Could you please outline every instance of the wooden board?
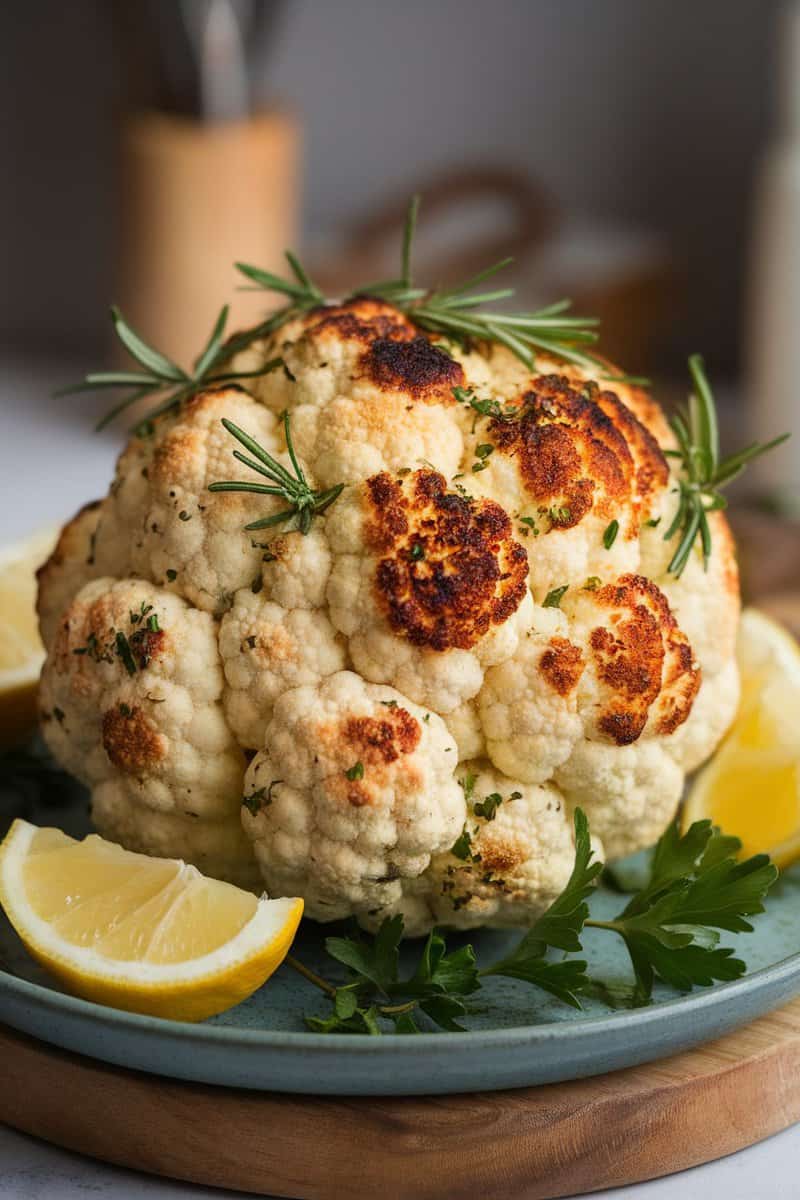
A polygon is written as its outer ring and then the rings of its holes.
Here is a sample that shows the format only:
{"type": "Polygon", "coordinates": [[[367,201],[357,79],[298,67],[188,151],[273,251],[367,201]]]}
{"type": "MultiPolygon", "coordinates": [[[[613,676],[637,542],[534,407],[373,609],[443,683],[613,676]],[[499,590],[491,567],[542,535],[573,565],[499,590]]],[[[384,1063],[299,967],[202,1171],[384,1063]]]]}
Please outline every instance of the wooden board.
{"type": "Polygon", "coordinates": [[[301,1200],[461,1200],[484,1195],[496,1200],[542,1200],[641,1181],[709,1161],[750,1145],[800,1120],[800,1000],[727,1037],[676,1057],[592,1079],[523,1090],[446,1097],[337,1099],[230,1090],[179,1082],[121,1069],[65,1052],[0,1027],[0,1120],[36,1136],[109,1162],[169,1177],[301,1200]]]}

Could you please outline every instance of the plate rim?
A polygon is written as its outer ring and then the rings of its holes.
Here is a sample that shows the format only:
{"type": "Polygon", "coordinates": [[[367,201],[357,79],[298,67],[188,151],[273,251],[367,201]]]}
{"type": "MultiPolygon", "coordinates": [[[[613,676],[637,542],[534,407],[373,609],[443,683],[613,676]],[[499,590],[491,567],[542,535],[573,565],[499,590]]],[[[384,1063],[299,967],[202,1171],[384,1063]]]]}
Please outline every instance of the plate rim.
{"type": "Polygon", "coordinates": [[[613,1010],[607,1014],[579,1017],[566,1021],[551,1021],[460,1032],[422,1032],[412,1037],[391,1032],[375,1037],[247,1027],[180,1021],[113,1008],[16,976],[0,967],[0,993],[15,995],[46,1011],[69,1014],[129,1032],[172,1038],[186,1042],[199,1040],[217,1045],[261,1046],[265,1049],[349,1050],[361,1055],[381,1056],[387,1050],[452,1046],[454,1050],[481,1045],[487,1047],[528,1042],[532,1039],[547,1041],[617,1033],[622,1026],[639,1030],[672,1016],[677,1019],[737,998],[743,994],[756,994],[797,978],[800,983],[800,950],[734,980],[702,988],[637,1009],[613,1010]]]}

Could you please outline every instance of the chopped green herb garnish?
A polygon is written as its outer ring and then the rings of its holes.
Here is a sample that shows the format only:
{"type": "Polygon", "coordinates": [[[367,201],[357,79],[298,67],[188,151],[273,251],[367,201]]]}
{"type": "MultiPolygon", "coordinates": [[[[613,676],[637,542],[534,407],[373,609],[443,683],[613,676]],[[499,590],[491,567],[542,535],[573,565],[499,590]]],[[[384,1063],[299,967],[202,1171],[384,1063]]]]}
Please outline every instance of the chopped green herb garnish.
{"type": "MultiPolygon", "coordinates": [[[[499,793],[495,792],[490,794],[473,804],[473,810],[476,816],[483,817],[487,822],[494,820],[498,808],[502,802],[502,797],[499,793]]],[[[517,793],[510,798],[516,798],[521,794],[517,793]]]]}
{"type": "Polygon", "coordinates": [[[613,545],[616,539],[619,529],[619,522],[614,518],[606,528],[603,535],[603,544],[606,550],[609,550],[613,545]]]}
{"type": "Polygon", "coordinates": [[[361,761],[357,761],[353,766],[345,770],[344,774],[348,780],[353,781],[363,779],[364,775],[364,766],[361,761]]]}
{"type": "Polygon", "coordinates": [[[115,643],[116,651],[124,666],[128,674],[132,676],[136,673],[137,668],[129,642],[125,634],[118,630],[115,636],[115,643]]]}
{"type": "Polygon", "coordinates": [[[457,858],[466,861],[472,859],[472,840],[470,832],[465,825],[463,830],[452,847],[450,852],[457,858]]]}
{"type": "Polygon", "coordinates": [[[548,608],[552,607],[559,608],[562,599],[570,585],[564,585],[548,592],[543,602],[543,607],[548,608]]]}

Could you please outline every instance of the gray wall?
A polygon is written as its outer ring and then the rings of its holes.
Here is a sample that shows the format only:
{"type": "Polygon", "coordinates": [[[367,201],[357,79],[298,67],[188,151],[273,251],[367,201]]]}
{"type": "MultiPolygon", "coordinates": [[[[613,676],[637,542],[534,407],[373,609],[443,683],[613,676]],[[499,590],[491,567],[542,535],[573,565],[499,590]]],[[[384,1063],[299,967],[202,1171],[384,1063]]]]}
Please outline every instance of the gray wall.
{"type": "MultiPolygon", "coordinates": [[[[426,170],[469,160],[518,164],[544,176],[566,210],[600,220],[664,230],[691,279],[689,310],[680,319],[716,360],[735,365],[750,184],[766,125],[770,99],[772,24],[778,0],[363,0],[290,0],[263,71],[264,93],[284,99],[304,114],[307,128],[306,227],[323,230],[362,212],[386,192],[397,190],[426,170]]],[[[80,349],[98,338],[109,292],[114,203],[113,132],[120,91],[107,3],[97,0],[6,0],[0,11],[0,40],[7,61],[0,77],[2,149],[0,340],[24,346],[80,349]]]]}

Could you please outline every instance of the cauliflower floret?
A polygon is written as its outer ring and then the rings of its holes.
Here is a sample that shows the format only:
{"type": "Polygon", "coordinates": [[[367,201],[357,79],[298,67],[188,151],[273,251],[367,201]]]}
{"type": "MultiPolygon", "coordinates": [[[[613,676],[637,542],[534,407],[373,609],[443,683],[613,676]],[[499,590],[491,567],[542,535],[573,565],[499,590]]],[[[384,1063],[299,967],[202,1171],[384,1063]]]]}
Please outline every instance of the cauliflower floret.
{"type": "Polygon", "coordinates": [[[511,656],[531,618],[532,606],[526,585],[527,557],[524,548],[513,539],[508,517],[494,501],[472,501],[447,490],[443,476],[427,469],[396,477],[384,472],[351,491],[331,512],[326,527],[335,559],[328,588],[331,621],[349,638],[349,650],[355,668],[372,681],[391,683],[417,702],[446,715],[479,692],[485,667],[511,656]]]}
{"type": "Polygon", "coordinates": [[[443,719],[457,746],[459,761],[484,757],[486,750],[484,731],[476,701],[466,701],[453,711],[445,715],[443,719]]]}
{"type": "Polygon", "coordinates": [[[326,602],[326,591],[332,563],[332,558],[325,533],[325,518],[317,518],[307,535],[294,531],[274,537],[264,546],[262,577],[265,593],[276,603],[288,609],[322,609],[326,602]]]}
{"type": "Polygon", "coordinates": [[[192,859],[194,849],[207,843],[216,870],[230,878],[252,881],[252,857],[245,839],[237,835],[245,761],[226,724],[221,703],[223,680],[213,619],[170,593],[143,581],[100,579],[85,585],[65,612],[41,678],[40,711],[46,740],[60,762],[93,789],[95,823],[101,831],[151,853],[192,859]],[[219,853],[212,854],[219,833],[219,853]]]}
{"type": "MultiPolygon", "coordinates": [[[[403,882],[400,900],[369,912],[359,919],[366,928],[375,931],[386,917],[402,913],[406,931],[412,936],[422,935],[438,924],[464,930],[488,924],[494,927],[526,926],[536,919],[563,890],[574,863],[574,833],[563,797],[553,785],[534,786],[509,778],[485,763],[465,763],[459,772],[467,803],[467,821],[453,846],[434,856],[424,876],[403,882]]],[[[602,856],[602,847],[595,841],[595,848],[602,856]]]]}
{"type": "Polygon", "coordinates": [[[463,792],[453,776],[457,750],[440,717],[423,710],[392,688],[369,684],[351,672],[340,672],[316,687],[301,687],[285,692],[277,701],[265,737],[266,750],[256,755],[247,772],[242,818],[271,895],[298,895],[304,898],[308,915],[320,920],[330,920],[390,904],[401,896],[402,880],[421,876],[434,853],[452,845],[461,830],[466,812],[463,792]]]}
{"type": "Polygon", "coordinates": [[[722,726],[714,719],[712,730],[695,726],[680,738],[674,736],[689,716],[700,684],[700,673],[687,640],[658,587],[640,576],[626,575],[603,586],[571,589],[561,598],[561,609],[537,609],[532,628],[513,659],[489,671],[477,702],[491,760],[510,775],[536,784],[554,778],[571,806],[586,807],[593,829],[613,855],[649,845],[654,826],[675,809],[680,794],[684,769],[696,765],[698,753],[706,754],[722,726]],[[653,813],[644,818],[650,793],[653,813]],[[621,754],[624,748],[636,746],[636,754],[621,754]],[[636,810],[636,820],[628,821],[626,814],[636,810]]]}
{"type": "Polygon", "coordinates": [[[276,698],[290,688],[318,684],[322,679],[343,669],[346,664],[343,645],[326,615],[318,610],[300,608],[288,610],[246,587],[235,594],[233,608],[221,619],[219,645],[224,664],[226,681],[224,705],[229,724],[240,745],[253,749],[260,749],[276,698]]]}
{"type": "Polygon", "coordinates": [[[530,925],[563,890],[574,864],[574,831],[561,794],[552,784],[536,786],[512,779],[484,764],[475,766],[463,779],[469,811],[462,835],[448,852],[434,856],[425,877],[430,887],[428,901],[435,923],[465,929],[488,924],[497,927],[530,925]]]}
{"type": "Polygon", "coordinates": [[[293,442],[323,488],[359,481],[383,470],[391,471],[428,462],[449,476],[457,470],[463,447],[452,388],[465,383],[461,365],[422,334],[392,306],[363,297],[339,306],[321,307],[281,330],[279,338],[262,349],[261,358],[280,353],[287,369],[266,375],[259,385],[259,397],[275,411],[290,410],[293,442]]]}
{"type": "Polygon", "coordinates": [[[513,397],[494,402],[488,414],[479,417],[467,439],[471,489],[497,500],[511,516],[529,548],[531,589],[540,603],[552,589],[594,576],[605,579],[636,570],[639,560],[639,525],[667,480],[666,462],[651,434],[613,393],[588,382],[578,391],[563,374],[529,378],[525,387],[513,397]]]}
{"type": "Polygon", "coordinates": [[[133,441],[118,463],[117,480],[99,521],[96,537],[96,555],[99,566],[109,574],[131,573],[143,576],[180,595],[200,609],[220,613],[230,606],[233,593],[259,576],[263,552],[258,534],[246,531],[243,526],[278,509],[281,502],[270,496],[238,492],[208,492],[209,483],[234,478],[265,481],[231,457],[236,444],[221,424],[221,417],[229,418],[285,464],[280,427],[274,415],[241,390],[231,388],[205,392],[185,402],[178,416],[158,427],[155,435],[133,441]],[[124,573],[118,562],[121,548],[126,556],[124,573]]]}
{"type": "Polygon", "coordinates": [[[513,657],[487,671],[484,684],[478,699],[478,708],[489,757],[496,766],[510,776],[534,784],[551,779],[555,769],[565,762],[583,731],[582,718],[578,715],[576,687],[585,666],[582,650],[569,639],[569,626],[564,614],[554,608],[537,608],[532,626],[513,657]]]}
{"type": "Polygon", "coordinates": [[[100,502],[94,502],[84,506],[62,529],[55,547],[47,560],[37,571],[38,588],[36,605],[41,639],[46,648],[50,647],[63,613],[82,586],[98,574],[94,564],[93,545],[95,531],[99,518],[100,502]]]}
{"type": "Polygon", "coordinates": [[[685,633],[679,628],[665,596],[652,581],[637,575],[626,575],[595,590],[585,588],[566,594],[562,601],[574,642],[585,648],[586,668],[580,675],[577,686],[578,710],[583,718],[585,736],[592,740],[608,740],[619,746],[634,743],[641,736],[669,736],[687,719],[700,683],[700,673],[685,633]]]}

